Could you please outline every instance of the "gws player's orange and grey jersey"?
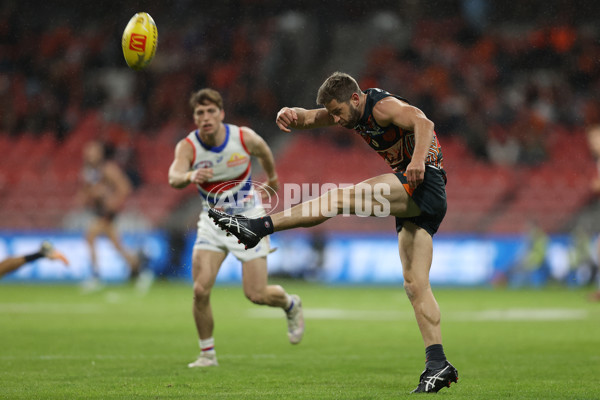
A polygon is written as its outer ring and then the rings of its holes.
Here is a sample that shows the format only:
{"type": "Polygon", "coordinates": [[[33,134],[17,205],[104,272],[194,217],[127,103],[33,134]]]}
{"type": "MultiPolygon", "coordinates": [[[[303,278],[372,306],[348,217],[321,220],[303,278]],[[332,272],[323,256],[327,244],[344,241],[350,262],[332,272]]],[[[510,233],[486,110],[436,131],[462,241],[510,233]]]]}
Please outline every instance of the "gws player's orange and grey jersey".
{"type": "MultiPolygon", "coordinates": [[[[367,95],[364,113],[362,117],[354,128],[362,137],[386,162],[395,172],[401,172],[405,170],[412,158],[415,143],[414,132],[405,130],[392,124],[386,127],[381,127],[375,120],[372,114],[373,108],[377,102],[386,97],[392,96],[407,103],[409,102],[401,97],[377,88],[373,88],[363,91],[367,95]]],[[[443,169],[443,155],[435,131],[433,137],[425,163],[439,169],[443,169]]]]}
{"type": "Polygon", "coordinates": [[[202,168],[213,168],[213,177],[205,183],[196,185],[203,200],[204,206],[217,207],[231,214],[243,213],[254,208],[256,204],[255,194],[251,182],[251,157],[244,143],[243,133],[239,126],[225,124],[226,134],[224,142],[220,146],[212,147],[201,141],[198,130],[190,132],[185,140],[194,148],[194,154],[191,169],[196,170],[202,168]]]}

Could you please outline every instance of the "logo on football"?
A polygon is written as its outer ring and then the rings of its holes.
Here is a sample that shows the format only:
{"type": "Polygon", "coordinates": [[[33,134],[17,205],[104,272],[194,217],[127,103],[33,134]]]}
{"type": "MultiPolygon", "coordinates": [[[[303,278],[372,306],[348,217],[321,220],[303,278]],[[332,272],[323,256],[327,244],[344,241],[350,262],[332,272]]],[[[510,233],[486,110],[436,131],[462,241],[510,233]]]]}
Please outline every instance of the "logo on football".
{"type": "Polygon", "coordinates": [[[140,12],[134,15],[129,21],[122,35],[122,48],[125,59],[129,67],[137,71],[144,69],[151,61],[154,57],[157,48],[158,34],[156,25],[152,17],[148,13],[140,12]]]}
{"type": "Polygon", "coordinates": [[[140,52],[145,52],[146,48],[146,41],[147,37],[143,35],[132,33],[130,37],[130,40],[129,49],[133,51],[140,52]]]}

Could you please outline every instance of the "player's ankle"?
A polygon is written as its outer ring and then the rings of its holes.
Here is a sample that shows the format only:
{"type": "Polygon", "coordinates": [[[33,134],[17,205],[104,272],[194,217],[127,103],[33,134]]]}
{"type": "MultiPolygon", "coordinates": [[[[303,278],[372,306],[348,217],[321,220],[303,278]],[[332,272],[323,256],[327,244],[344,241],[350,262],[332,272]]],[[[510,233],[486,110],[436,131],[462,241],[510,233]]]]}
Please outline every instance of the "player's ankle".
{"type": "Polygon", "coordinates": [[[263,217],[249,220],[251,230],[257,234],[258,236],[263,237],[267,236],[273,233],[274,229],[272,220],[270,216],[265,216],[263,217]]]}
{"type": "Polygon", "coordinates": [[[437,369],[442,367],[446,361],[446,357],[443,348],[443,344],[434,344],[426,347],[426,368],[437,369]]]}
{"type": "Polygon", "coordinates": [[[214,342],[214,338],[210,336],[210,338],[202,340],[202,339],[199,340],[199,344],[202,356],[203,355],[213,356],[217,354],[216,353],[214,342]]]}

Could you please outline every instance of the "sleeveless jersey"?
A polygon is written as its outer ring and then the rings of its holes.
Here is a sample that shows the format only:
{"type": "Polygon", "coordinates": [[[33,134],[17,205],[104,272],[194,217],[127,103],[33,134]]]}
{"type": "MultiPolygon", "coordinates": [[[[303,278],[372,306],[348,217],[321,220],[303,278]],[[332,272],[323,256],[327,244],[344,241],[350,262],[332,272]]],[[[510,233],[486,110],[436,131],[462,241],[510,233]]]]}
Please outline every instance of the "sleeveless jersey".
{"type": "Polygon", "coordinates": [[[225,124],[226,134],[225,141],[219,146],[213,147],[203,143],[197,130],[190,132],[185,140],[194,148],[194,154],[191,169],[213,168],[213,177],[205,183],[196,185],[205,206],[214,207],[221,209],[230,214],[239,214],[253,209],[256,205],[255,193],[251,183],[251,158],[249,152],[244,143],[242,130],[237,126],[225,124]]]}
{"type": "MultiPolygon", "coordinates": [[[[372,114],[374,105],[383,98],[391,96],[407,103],[409,102],[401,97],[377,88],[374,88],[363,91],[367,96],[364,114],[354,128],[369,145],[372,148],[378,153],[395,172],[401,172],[405,170],[412,158],[415,143],[414,132],[406,130],[392,124],[386,127],[381,127],[375,120],[372,114]]],[[[443,157],[437,137],[434,131],[433,138],[424,164],[441,169],[443,168],[443,157]]]]}

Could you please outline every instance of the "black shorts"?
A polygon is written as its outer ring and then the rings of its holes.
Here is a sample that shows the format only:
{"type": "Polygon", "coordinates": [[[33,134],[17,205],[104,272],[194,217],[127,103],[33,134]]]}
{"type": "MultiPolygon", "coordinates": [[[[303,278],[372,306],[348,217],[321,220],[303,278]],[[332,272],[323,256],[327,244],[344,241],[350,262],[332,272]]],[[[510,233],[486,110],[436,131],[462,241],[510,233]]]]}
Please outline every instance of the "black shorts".
{"type": "MultiPolygon", "coordinates": [[[[411,197],[421,210],[421,215],[414,217],[410,217],[404,218],[396,217],[396,230],[399,234],[403,226],[404,221],[409,221],[426,230],[432,236],[436,233],[446,213],[447,207],[446,193],[445,189],[446,181],[446,174],[444,170],[431,167],[426,167],[424,180],[412,193],[411,197]]],[[[395,174],[403,184],[408,184],[404,171],[395,174]]]]}
{"type": "Polygon", "coordinates": [[[116,212],[107,210],[106,207],[103,202],[97,201],[94,205],[93,211],[96,216],[101,219],[103,219],[109,222],[113,222],[118,214],[116,212]]]}

